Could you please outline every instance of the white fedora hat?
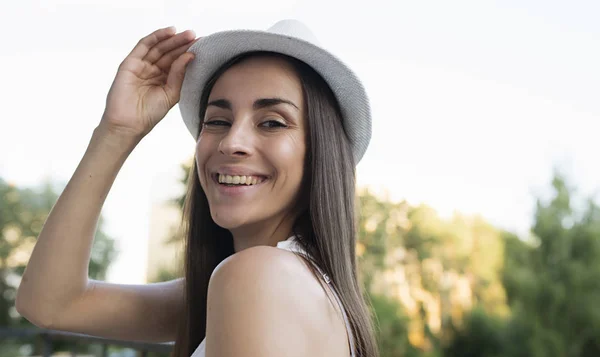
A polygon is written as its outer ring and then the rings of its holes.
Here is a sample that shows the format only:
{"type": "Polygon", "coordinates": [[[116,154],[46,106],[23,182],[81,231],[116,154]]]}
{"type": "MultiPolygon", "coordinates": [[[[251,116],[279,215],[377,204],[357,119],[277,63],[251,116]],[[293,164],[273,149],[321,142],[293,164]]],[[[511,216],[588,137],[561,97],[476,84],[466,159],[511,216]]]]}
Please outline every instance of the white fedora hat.
{"type": "Polygon", "coordinates": [[[264,51],[279,53],[295,58],[307,64],[323,77],[330,87],[339,103],[343,119],[344,130],[351,144],[355,163],[358,163],[365,153],[371,137],[371,114],[369,100],[361,82],[352,70],[338,58],[320,46],[313,33],[302,23],[296,20],[282,20],[266,31],[246,30],[239,30],[219,32],[200,39],[187,50],[195,54],[195,58],[187,67],[181,91],[179,106],[184,121],[192,136],[197,139],[200,120],[199,114],[202,91],[206,83],[217,70],[230,59],[247,52],[264,51]]]}

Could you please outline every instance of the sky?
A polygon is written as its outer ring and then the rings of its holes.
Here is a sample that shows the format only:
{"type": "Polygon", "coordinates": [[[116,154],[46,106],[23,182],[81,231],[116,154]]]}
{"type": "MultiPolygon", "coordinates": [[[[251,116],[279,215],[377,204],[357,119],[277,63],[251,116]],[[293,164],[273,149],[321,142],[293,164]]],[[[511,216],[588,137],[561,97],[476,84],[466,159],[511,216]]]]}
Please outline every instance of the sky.
{"type": "MultiPolygon", "coordinates": [[[[47,178],[66,185],[80,160],[103,111],[107,93],[119,65],[140,38],[161,27],[173,25],[180,31],[191,29],[199,36],[230,29],[266,29],[282,18],[295,18],[311,28],[323,46],[349,64],[363,81],[372,105],[373,131],[370,147],[357,168],[358,185],[371,187],[377,192],[387,192],[391,199],[431,205],[444,217],[457,212],[481,215],[496,226],[526,234],[531,223],[536,198],[546,196],[554,168],[560,168],[583,196],[596,195],[600,189],[599,141],[600,99],[600,1],[395,1],[373,0],[366,2],[308,0],[302,1],[268,0],[223,2],[171,0],[112,0],[78,1],[23,0],[0,3],[0,63],[3,73],[0,95],[3,112],[0,116],[0,177],[19,186],[35,186],[47,178]]],[[[119,173],[103,209],[107,232],[117,240],[120,256],[110,269],[107,280],[122,283],[144,282],[150,207],[180,193],[178,166],[192,156],[195,143],[183,124],[177,105],[136,148],[119,173]]]]}

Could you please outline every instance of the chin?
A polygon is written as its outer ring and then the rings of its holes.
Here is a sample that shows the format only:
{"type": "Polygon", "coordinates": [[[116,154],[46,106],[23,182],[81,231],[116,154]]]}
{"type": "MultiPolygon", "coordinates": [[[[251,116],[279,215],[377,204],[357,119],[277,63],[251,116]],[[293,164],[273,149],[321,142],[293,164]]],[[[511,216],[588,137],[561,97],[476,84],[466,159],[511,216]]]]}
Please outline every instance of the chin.
{"type": "Polygon", "coordinates": [[[219,226],[226,229],[230,230],[238,228],[249,223],[248,218],[231,210],[211,210],[211,216],[214,222],[219,226]]]}

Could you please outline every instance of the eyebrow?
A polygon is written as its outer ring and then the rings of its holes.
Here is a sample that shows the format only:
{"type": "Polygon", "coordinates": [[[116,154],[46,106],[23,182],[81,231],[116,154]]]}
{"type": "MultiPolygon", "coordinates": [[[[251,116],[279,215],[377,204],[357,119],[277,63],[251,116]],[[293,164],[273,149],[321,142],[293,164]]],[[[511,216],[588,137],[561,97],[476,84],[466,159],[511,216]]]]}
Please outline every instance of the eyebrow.
{"type": "MultiPolygon", "coordinates": [[[[294,107],[297,110],[299,110],[298,106],[292,102],[288,100],[280,98],[262,98],[256,100],[253,104],[253,109],[256,110],[278,105],[283,104],[287,104],[294,107]]],[[[208,103],[207,106],[215,106],[223,109],[232,110],[232,105],[230,101],[226,99],[218,99],[208,103]]]]}

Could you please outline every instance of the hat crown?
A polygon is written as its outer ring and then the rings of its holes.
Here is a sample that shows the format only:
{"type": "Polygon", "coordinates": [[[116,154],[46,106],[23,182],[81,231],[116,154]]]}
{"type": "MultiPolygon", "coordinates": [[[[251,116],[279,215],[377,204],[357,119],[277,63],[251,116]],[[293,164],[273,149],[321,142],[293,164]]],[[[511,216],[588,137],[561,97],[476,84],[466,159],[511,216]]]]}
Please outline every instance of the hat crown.
{"type": "Polygon", "coordinates": [[[268,29],[267,32],[273,33],[286,36],[290,36],[309,42],[315,45],[319,45],[319,42],[314,34],[306,25],[301,22],[297,20],[289,19],[279,21],[268,29]]]}

